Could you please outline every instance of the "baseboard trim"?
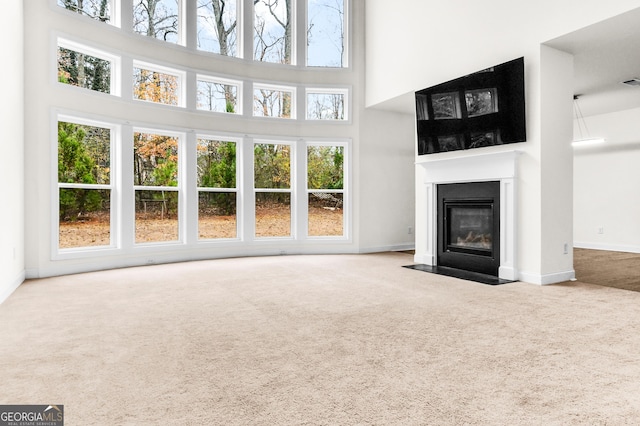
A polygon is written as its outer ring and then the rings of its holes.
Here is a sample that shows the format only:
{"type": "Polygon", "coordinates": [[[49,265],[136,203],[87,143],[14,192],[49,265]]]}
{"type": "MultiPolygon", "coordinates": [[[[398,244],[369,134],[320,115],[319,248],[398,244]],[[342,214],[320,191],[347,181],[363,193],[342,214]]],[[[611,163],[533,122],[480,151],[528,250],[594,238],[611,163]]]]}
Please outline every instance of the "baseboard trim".
{"type": "Polygon", "coordinates": [[[375,253],[392,251],[396,251],[415,250],[415,243],[406,243],[408,244],[391,245],[387,246],[371,247],[362,248],[358,251],[360,254],[375,253]]]}
{"type": "Polygon", "coordinates": [[[575,278],[575,270],[571,269],[573,270],[568,271],[542,275],[538,274],[534,274],[525,272],[519,272],[519,281],[533,284],[542,285],[547,285],[574,280],[575,278]]]}
{"type": "Polygon", "coordinates": [[[26,277],[26,272],[23,270],[16,278],[8,282],[8,285],[4,288],[0,289],[0,304],[7,300],[12,293],[25,281],[26,277]]]}
{"type": "Polygon", "coordinates": [[[640,246],[619,245],[615,244],[598,243],[580,242],[574,242],[574,248],[592,249],[597,250],[614,251],[619,252],[640,253],[640,246]]]}

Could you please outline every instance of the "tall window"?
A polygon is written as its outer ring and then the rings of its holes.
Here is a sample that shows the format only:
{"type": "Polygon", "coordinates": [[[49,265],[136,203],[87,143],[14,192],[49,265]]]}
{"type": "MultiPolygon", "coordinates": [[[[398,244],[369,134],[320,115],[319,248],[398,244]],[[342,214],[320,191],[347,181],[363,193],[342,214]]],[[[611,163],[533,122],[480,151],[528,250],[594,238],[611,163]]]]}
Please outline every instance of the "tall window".
{"type": "Polygon", "coordinates": [[[239,57],[238,43],[237,0],[198,0],[197,13],[197,49],[226,56],[239,57]]]}
{"type": "Polygon", "coordinates": [[[240,91],[241,83],[237,81],[224,79],[213,77],[197,75],[197,109],[201,110],[241,114],[240,103],[241,95],[240,91]]]}
{"type": "Polygon", "coordinates": [[[237,195],[236,142],[207,137],[198,138],[197,145],[198,213],[199,239],[237,238],[237,195]]]}
{"type": "Polygon", "coordinates": [[[179,22],[180,0],[133,0],[133,29],[135,33],[162,40],[173,43],[180,43],[179,22]]]}
{"type": "Polygon", "coordinates": [[[111,197],[113,186],[111,175],[111,129],[95,124],[81,124],[62,117],[58,122],[57,132],[58,136],[57,150],[58,154],[58,184],[59,248],[63,249],[84,247],[107,246],[111,245],[111,197]]]}
{"type": "Polygon", "coordinates": [[[177,135],[146,132],[139,131],[134,133],[134,148],[133,181],[135,193],[135,243],[174,241],[179,240],[179,186],[178,171],[179,139],[177,135]]]}
{"type": "Polygon", "coordinates": [[[287,87],[275,86],[260,84],[254,84],[254,95],[253,116],[286,118],[295,118],[295,114],[294,95],[295,89],[287,87]]]}
{"type": "Polygon", "coordinates": [[[66,9],[82,15],[90,17],[90,18],[104,22],[109,22],[111,19],[111,0],[57,0],[57,4],[65,8],[66,9]]]}
{"type": "Polygon", "coordinates": [[[134,62],[133,79],[133,95],[134,99],[175,106],[182,106],[183,100],[181,94],[181,84],[184,79],[183,74],[175,70],[170,70],[160,67],[144,63],[134,62]]]}
{"type": "Polygon", "coordinates": [[[286,64],[293,64],[293,42],[294,38],[293,31],[293,6],[294,0],[253,0],[254,6],[254,60],[259,61],[286,64]]]}
{"type": "Polygon", "coordinates": [[[58,82],[105,93],[111,93],[116,92],[112,83],[114,72],[114,65],[115,59],[106,54],[65,40],[59,39],[57,53],[57,78],[58,82]]]}
{"type": "Polygon", "coordinates": [[[307,89],[306,95],[307,99],[307,107],[306,118],[310,120],[346,120],[346,106],[347,90],[333,89],[307,89]]]}
{"type": "Polygon", "coordinates": [[[344,236],[344,173],[345,145],[310,144],[307,147],[307,183],[308,205],[308,236],[344,236]]]}
{"type": "Polygon", "coordinates": [[[345,0],[307,0],[307,8],[307,66],[336,67],[346,67],[345,31],[345,0]]]}
{"type": "Polygon", "coordinates": [[[254,181],[256,216],[255,221],[255,231],[256,237],[286,237],[291,236],[291,145],[279,143],[254,143],[254,181]]]}

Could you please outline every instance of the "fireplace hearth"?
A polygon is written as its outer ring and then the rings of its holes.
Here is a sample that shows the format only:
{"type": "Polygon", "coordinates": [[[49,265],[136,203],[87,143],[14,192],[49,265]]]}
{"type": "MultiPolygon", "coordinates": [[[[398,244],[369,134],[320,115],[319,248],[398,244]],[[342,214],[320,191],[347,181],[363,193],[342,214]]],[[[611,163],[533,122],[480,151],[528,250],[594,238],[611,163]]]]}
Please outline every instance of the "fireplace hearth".
{"type": "Polygon", "coordinates": [[[500,181],[491,181],[489,182],[474,182],[437,185],[437,266],[452,268],[494,276],[498,276],[500,264],[500,181]]]}

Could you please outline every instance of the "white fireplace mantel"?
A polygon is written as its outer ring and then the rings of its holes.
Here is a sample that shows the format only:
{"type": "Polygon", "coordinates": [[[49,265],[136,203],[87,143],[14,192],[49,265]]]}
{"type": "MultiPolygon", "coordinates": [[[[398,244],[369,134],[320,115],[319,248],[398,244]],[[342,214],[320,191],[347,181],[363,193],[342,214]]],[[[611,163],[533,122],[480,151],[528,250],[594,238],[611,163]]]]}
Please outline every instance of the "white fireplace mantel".
{"type": "Polygon", "coordinates": [[[499,278],[510,280],[518,280],[516,244],[517,230],[516,220],[517,216],[517,159],[521,152],[516,150],[502,152],[477,154],[454,158],[438,158],[434,155],[422,158],[416,163],[422,175],[422,186],[417,189],[424,192],[423,202],[417,206],[416,225],[416,252],[414,258],[415,262],[433,266],[437,266],[437,224],[436,212],[437,208],[436,189],[438,184],[469,182],[500,181],[500,257],[499,278]]]}

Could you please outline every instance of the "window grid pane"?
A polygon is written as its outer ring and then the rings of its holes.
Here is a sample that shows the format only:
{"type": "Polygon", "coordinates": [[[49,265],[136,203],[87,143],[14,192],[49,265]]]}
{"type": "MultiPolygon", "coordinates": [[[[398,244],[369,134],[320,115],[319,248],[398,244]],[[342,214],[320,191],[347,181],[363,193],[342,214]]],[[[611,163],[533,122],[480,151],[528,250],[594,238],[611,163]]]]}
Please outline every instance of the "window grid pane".
{"type": "Polygon", "coordinates": [[[112,65],[110,61],[99,58],[69,49],[62,47],[58,47],[57,57],[58,61],[58,82],[105,93],[111,93],[111,69],[112,65]]]}
{"type": "Polygon", "coordinates": [[[164,73],[157,71],[135,67],[133,74],[133,95],[134,99],[175,106],[179,105],[179,78],[175,75],[164,73]]]}
{"type": "Polygon", "coordinates": [[[345,47],[344,0],[308,0],[307,37],[307,66],[332,67],[345,67],[345,47]]]}
{"type": "Polygon", "coordinates": [[[228,84],[207,80],[197,80],[197,109],[217,112],[238,113],[238,85],[228,84]]]}
{"type": "Polygon", "coordinates": [[[307,93],[307,119],[314,120],[345,120],[345,95],[342,93],[311,93],[307,93]]]}
{"type": "Polygon", "coordinates": [[[177,241],[179,238],[178,205],[179,195],[177,191],[165,190],[135,190],[135,243],[166,242],[177,241]]]}
{"type": "Polygon", "coordinates": [[[218,0],[198,0],[197,23],[197,49],[226,56],[238,57],[237,5],[235,0],[228,0],[221,2],[218,0]]]}
{"type": "Polygon", "coordinates": [[[102,22],[109,22],[111,13],[110,9],[111,5],[111,1],[97,0],[57,0],[57,4],[62,7],[73,12],[83,15],[102,22]]]}
{"type": "Polygon", "coordinates": [[[134,32],[139,34],[173,43],[178,43],[179,39],[178,27],[179,17],[179,8],[178,6],[179,0],[133,0],[133,28],[134,32]]]}
{"type": "Polygon", "coordinates": [[[254,60],[264,62],[268,62],[284,64],[292,64],[292,49],[293,34],[291,1],[254,0],[254,60]]]}

